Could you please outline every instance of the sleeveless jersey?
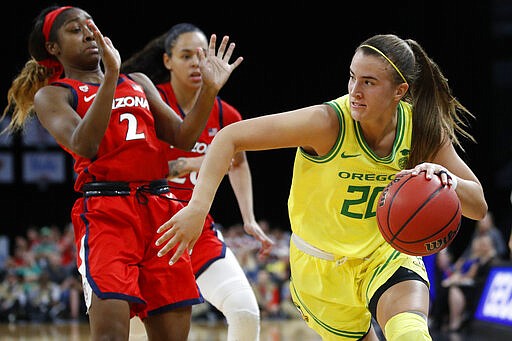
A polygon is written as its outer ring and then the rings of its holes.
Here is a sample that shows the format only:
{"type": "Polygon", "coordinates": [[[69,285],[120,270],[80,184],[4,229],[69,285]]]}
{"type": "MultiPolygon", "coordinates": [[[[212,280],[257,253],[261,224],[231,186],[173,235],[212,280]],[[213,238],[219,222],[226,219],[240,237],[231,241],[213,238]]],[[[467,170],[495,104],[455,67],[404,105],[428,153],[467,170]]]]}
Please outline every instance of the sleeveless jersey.
{"type": "Polygon", "coordinates": [[[366,145],[359,123],[351,119],[349,97],[346,95],[327,103],[337,112],[340,128],[339,135],[333,148],[327,155],[319,157],[307,154],[301,147],[297,149],[288,204],[291,227],[293,232],[315,247],[335,255],[360,258],[368,256],[384,242],[377,225],[376,211],[379,195],[396,173],[405,168],[410,150],[412,129],[412,113],[410,104],[402,102],[398,105],[396,135],[390,155],[383,157],[378,156],[366,145]]]}
{"type": "MultiPolygon", "coordinates": [[[[147,99],[142,87],[125,75],[121,74],[116,88],[110,121],[95,157],[91,159],[80,156],[62,146],[75,160],[74,169],[77,174],[74,189],[79,192],[84,183],[94,181],[123,181],[128,182],[149,181],[164,178],[168,172],[168,166],[160,148],[162,141],[157,138],[154,119],[149,107],[147,99]]],[[[65,77],[52,85],[62,86],[70,89],[73,96],[73,101],[72,105],[80,117],[84,117],[92,103],[100,84],[85,83],[65,77]]]]}
{"type": "MultiPolygon", "coordinates": [[[[174,160],[180,157],[197,157],[206,154],[208,147],[216,134],[222,127],[241,120],[241,114],[234,107],[217,97],[211,112],[205,128],[196,142],[195,145],[191,151],[185,151],[165,144],[167,160],[174,160]]],[[[191,197],[193,188],[197,182],[198,173],[194,171],[182,177],[170,179],[170,183],[173,188],[173,193],[180,199],[188,202],[191,197]]],[[[158,84],[157,87],[164,101],[176,111],[183,119],[185,115],[178,103],[170,82],[158,84]]]]}

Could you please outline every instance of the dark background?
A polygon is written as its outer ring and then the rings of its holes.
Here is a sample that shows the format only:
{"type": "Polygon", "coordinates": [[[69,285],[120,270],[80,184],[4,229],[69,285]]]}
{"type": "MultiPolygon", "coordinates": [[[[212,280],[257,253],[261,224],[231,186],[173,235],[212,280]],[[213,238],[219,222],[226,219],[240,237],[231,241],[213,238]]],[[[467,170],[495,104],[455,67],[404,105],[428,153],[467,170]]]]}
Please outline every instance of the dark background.
{"type": "MultiPolygon", "coordinates": [[[[104,35],[110,37],[124,59],[141,48],[150,39],[164,32],[176,23],[186,21],[199,25],[207,34],[228,35],[237,43],[236,54],[246,58],[221,91],[220,96],[237,107],[245,118],[268,114],[314,104],[333,99],[346,93],[350,61],[355,47],[369,36],[380,33],[392,33],[417,40],[442,69],[456,96],[477,118],[471,122],[470,130],[479,143],[464,142],[466,154],[461,154],[483,183],[489,206],[507,239],[512,225],[509,195],[512,185],[510,124],[512,116],[506,105],[512,86],[511,38],[512,34],[512,1],[481,1],[472,5],[465,1],[420,1],[367,3],[320,1],[271,2],[181,1],[127,1],[11,2],[13,10],[5,11],[1,27],[3,35],[2,109],[11,82],[28,59],[27,40],[33,20],[44,7],[54,4],[78,6],[89,12],[104,35]]],[[[69,222],[69,212],[74,200],[72,163],[68,157],[65,183],[29,185],[23,182],[21,160],[23,153],[30,150],[22,145],[19,136],[15,136],[13,147],[0,147],[1,151],[15,154],[15,183],[0,185],[0,234],[12,236],[24,233],[27,227],[55,224],[62,226],[69,222]]],[[[273,227],[288,229],[287,201],[294,150],[248,152],[253,177],[256,218],[268,220],[273,227]]],[[[229,184],[226,179],[218,192],[212,211],[217,221],[226,226],[242,221],[229,184]]],[[[473,227],[473,221],[465,220],[454,246],[465,244],[473,227]]]]}

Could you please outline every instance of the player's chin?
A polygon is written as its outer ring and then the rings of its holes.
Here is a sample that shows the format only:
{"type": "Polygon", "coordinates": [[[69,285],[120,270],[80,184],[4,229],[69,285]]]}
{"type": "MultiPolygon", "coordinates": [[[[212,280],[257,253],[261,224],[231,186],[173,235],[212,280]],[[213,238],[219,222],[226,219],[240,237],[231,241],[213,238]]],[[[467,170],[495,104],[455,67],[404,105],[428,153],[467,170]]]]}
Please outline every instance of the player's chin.
{"type": "Polygon", "coordinates": [[[366,115],[366,107],[360,107],[362,106],[355,107],[351,106],[351,116],[354,120],[359,122],[364,121],[364,119],[366,115]]]}
{"type": "Polygon", "coordinates": [[[97,67],[101,59],[99,53],[97,54],[92,53],[87,56],[87,59],[86,63],[89,67],[89,68],[93,69],[97,67]]]}

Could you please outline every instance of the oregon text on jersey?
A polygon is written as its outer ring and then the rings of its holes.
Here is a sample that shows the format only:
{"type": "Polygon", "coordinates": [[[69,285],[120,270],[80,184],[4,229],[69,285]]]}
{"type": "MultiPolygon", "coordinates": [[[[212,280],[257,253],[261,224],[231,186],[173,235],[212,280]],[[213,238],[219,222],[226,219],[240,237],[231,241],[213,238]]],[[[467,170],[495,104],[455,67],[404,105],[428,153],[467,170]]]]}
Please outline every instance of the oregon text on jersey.
{"type": "Polygon", "coordinates": [[[343,171],[340,171],[338,174],[339,177],[343,179],[347,179],[365,181],[378,181],[376,182],[390,181],[394,179],[395,175],[396,174],[386,174],[364,173],[355,173],[343,171]]]}

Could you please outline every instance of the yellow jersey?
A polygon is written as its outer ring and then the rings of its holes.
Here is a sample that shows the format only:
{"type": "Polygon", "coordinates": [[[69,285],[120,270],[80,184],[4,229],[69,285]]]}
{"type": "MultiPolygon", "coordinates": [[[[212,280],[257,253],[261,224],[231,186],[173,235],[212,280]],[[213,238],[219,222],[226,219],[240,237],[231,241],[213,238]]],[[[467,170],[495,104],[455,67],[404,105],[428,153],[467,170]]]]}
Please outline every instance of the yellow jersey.
{"type": "Polygon", "coordinates": [[[337,142],[326,156],[313,156],[306,153],[302,148],[298,148],[296,153],[291,186],[288,202],[288,209],[292,232],[314,247],[338,256],[360,258],[368,256],[385,242],[378,228],[376,216],[376,209],[379,196],[387,184],[394,178],[395,174],[406,167],[410,150],[412,130],[412,109],[410,104],[402,101],[398,104],[396,134],[391,153],[385,157],[378,157],[366,144],[359,123],[351,118],[349,96],[345,95],[337,99],[327,102],[337,113],[340,127],[337,142]]]}

